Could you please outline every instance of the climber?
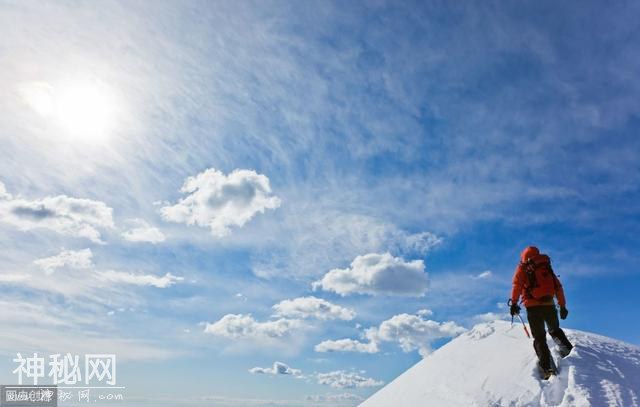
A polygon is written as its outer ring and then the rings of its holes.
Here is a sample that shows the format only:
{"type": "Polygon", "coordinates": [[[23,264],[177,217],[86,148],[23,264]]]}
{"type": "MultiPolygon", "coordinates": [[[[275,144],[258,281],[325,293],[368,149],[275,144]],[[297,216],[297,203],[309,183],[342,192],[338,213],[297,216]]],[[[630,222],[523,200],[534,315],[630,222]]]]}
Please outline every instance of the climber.
{"type": "Polygon", "coordinates": [[[520,262],[515,271],[513,279],[513,285],[510,302],[510,313],[512,317],[520,313],[519,300],[522,296],[522,303],[527,311],[527,316],[534,342],[534,348],[539,362],[539,366],[545,378],[557,373],[546,339],[545,322],[554,341],[558,345],[561,356],[566,357],[570,352],[573,346],[559,325],[558,314],[554,300],[556,296],[560,307],[560,318],[564,320],[568,314],[563,288],[558,278],[553,271],[549,257],[539,252],[538,248],[531,246],[524,249],[521,255],[520,262]]]}

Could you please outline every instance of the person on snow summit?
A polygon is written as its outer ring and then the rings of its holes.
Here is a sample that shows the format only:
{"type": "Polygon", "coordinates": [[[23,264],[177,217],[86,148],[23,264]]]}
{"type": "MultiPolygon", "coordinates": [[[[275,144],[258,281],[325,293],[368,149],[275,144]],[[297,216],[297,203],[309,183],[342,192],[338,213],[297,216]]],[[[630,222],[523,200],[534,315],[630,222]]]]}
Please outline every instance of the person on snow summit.
{"type": "Polygon", "coordinates": [[[530,246],[523,250],[519,264],[514,273],[512,290],[510,302],[510,313],[512,317],[520,313],[520,308],[518,304],[520,297],[527,311],[527,316],[534,342],[534,347],[541,369],[549,373],[552,369],[550,362],[551,355],[546,341],[545,322],[549,330],[549,333],[560,349],[561,356],[565,357],[574,348],[559,325],[558,315],[553,296],[557,297],[560,308],[560,318],[564,320],[568,314],[565,297],[562,285],[552,269],[550,259],[547,255],[540,253],[538,248],[530,246]]]}

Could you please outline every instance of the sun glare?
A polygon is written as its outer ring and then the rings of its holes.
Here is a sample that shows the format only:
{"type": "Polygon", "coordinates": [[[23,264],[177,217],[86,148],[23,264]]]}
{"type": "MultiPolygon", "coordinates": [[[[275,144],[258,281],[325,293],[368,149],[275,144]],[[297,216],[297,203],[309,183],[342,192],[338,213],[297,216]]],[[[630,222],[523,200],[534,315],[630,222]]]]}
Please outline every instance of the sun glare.
{"type": "Polygon", "coordinates": [[[29,106],[38,114],[58,126],[60,135],[65,138],[92,143],[100,143],[106,140],[113,129],[115,104],[112,93],[108,87],[98,82],[80,82],[60,85],[55,87],[46,83],[39,82],[29,84],[22,89],[22,95],[29,106]]]}

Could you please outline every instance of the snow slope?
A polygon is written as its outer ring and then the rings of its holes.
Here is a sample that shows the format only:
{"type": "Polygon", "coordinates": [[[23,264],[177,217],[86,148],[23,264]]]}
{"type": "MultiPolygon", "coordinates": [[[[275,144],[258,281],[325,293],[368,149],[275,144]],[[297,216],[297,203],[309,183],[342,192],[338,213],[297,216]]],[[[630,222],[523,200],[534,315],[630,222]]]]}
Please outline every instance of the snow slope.
{"type": "Polygon", "coordinates": [[[553,341],[548,335],[549,345],[556,358],[560,374],[547,381],[540,380],[531,339],[526,337],[521,324],[512,324],[503,320],[478,325],[428,356],[362,403],[361,407],[480,406],[640,406],[640,348],[614,339],[575,330],[564,330],[575,347],[567,358],[559,360],[553,341]]]}

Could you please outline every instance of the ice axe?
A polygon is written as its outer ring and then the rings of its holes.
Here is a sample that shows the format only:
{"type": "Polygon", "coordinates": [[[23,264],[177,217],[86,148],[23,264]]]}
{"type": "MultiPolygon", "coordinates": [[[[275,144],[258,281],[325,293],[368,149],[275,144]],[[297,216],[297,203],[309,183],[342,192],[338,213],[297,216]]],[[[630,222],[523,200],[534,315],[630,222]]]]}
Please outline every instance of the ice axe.
{"type": "Polygon", "coordinates": [[[523,326],[525,332],[528,338],[532,338],[531,337],[527,328],[520,314],[517,314],[523,326]]]}
{"type": "MultiPolygon", "coordinates": [[[[517,315],[523,326],[525,332],[528,338],[531,338],[530,334],[520,314],[519,313],[515,314],[517,315]]],[[[510,298],[507,304],[509,307],[510,305],[511,307],[512,301],[510,298]]],[[[511,317],[511,323],[513,326],[513,314],[511,317]]]]}

